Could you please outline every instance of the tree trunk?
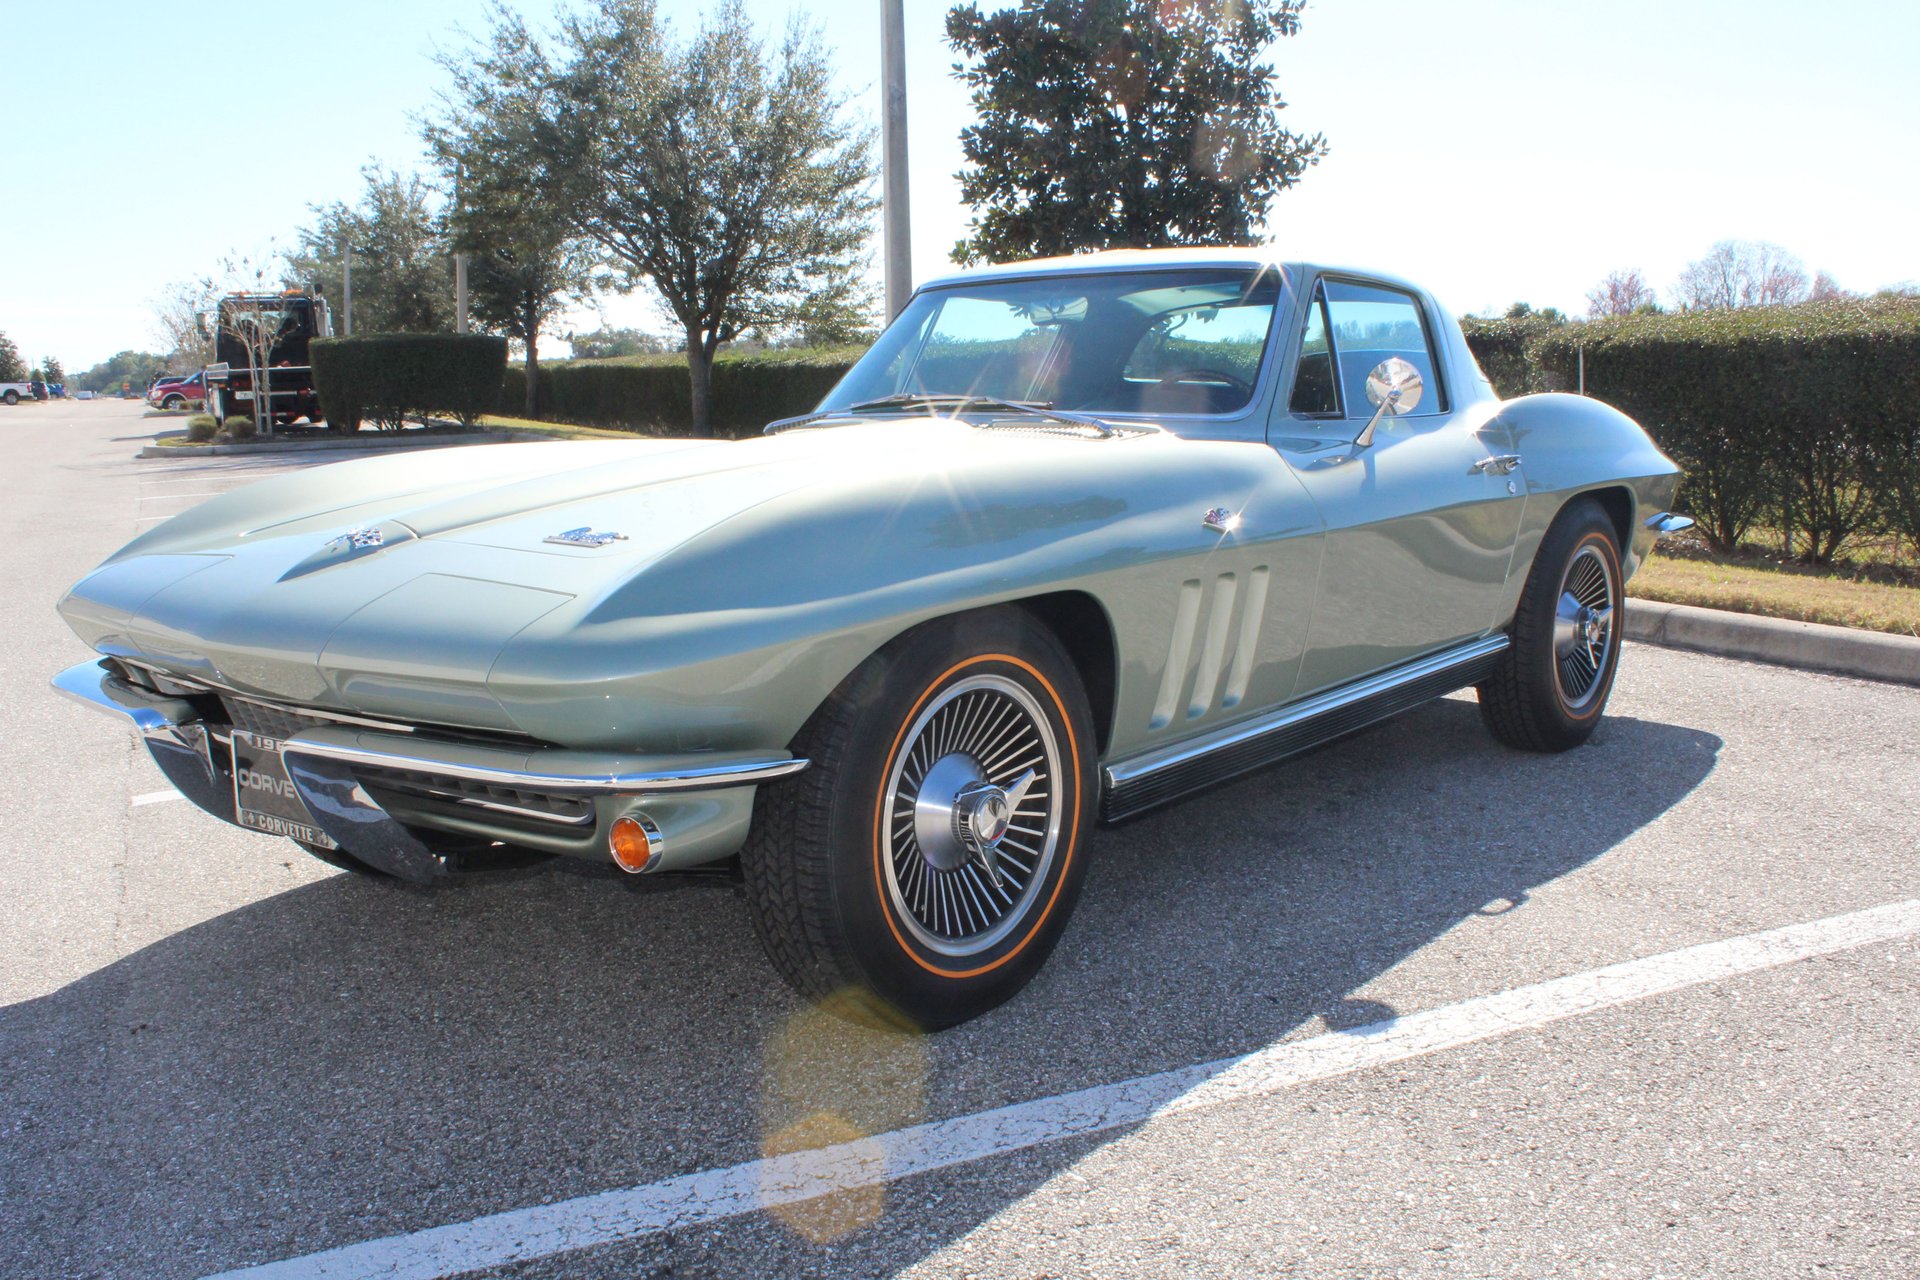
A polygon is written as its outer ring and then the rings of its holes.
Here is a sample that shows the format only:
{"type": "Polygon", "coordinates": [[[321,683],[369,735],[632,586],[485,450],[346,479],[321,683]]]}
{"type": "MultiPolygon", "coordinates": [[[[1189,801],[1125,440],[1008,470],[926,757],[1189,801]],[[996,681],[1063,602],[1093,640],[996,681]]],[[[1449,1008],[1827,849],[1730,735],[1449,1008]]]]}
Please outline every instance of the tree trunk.
{"type": "Polygon", "coordinates": [[[529,328],[526,343],[525,381],[525,416],[530,419],[538,418],[538,379],[539,375],[537,330],[529,328]]]}
{"type": "MultiPolygon", "coordinates": [[[[269,435],[271,428],[271,378],[269,362],[270,349],[259,355],[257,363],[252,370],[253,412],[257,436],[269,435]]],[[[253,348],[249,345],[249,356],[253,357],[253,348]]]]}
{"type": "Polygon", "coordinates": [[[711,414],[711,382],[713,353],[705,341],[705,335],[691,328],[688,333],[687,353],[690,373],[691,409],[691,434],[698,438],[713,438],[711,414]]]}

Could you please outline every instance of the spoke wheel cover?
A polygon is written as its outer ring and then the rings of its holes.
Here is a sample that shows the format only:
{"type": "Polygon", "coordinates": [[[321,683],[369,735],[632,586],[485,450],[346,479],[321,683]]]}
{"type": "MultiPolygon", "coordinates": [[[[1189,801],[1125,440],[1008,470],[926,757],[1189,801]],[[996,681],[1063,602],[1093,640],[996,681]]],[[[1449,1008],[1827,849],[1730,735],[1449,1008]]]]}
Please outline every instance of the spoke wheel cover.
{"type": "Polygon", "coordinates": [[[902,738],[887,776],[880,841],[885,884],[892,912],[918,944],[944,957],[972,957],[994,948],[1030,915],[1058,853],[1063,825],[1061,748],[1053,726],[1037,698],[1018,681],[996,674],[979,674],[955,682],[923,707],[902,738]],[[983,797],[1005,796],[1028,772],[1035,774],[994,841],[981,839],[1001,825],[976,822],[983,797]],[[997,886],[968,846],[988,846],[999,871],[997,886]]]}
{"type": "Polygon", "coordinates": [[[1553,629],[1554,678],[1561,700],[1570,713],[1580,713],[1606,691],[1604,679],[1617,639],[1621,589],[1615,565],[1595,545],[1582,545],[1568,562],[1558,592],[1553,629]]]}

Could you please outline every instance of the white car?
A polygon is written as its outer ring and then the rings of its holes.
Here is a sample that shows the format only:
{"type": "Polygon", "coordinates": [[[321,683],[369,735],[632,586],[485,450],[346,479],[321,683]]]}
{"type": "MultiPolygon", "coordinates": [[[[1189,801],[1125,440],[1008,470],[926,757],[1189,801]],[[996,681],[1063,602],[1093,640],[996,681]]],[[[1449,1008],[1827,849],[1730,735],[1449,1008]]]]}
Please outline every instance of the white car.
{"type": "Polygon", "coordinates": [[[0,399],[8,405],[16,405],[24,400],[30,401],[36,399],[30,382],[19,381],[17,382],[0,382],[0,399]]]}

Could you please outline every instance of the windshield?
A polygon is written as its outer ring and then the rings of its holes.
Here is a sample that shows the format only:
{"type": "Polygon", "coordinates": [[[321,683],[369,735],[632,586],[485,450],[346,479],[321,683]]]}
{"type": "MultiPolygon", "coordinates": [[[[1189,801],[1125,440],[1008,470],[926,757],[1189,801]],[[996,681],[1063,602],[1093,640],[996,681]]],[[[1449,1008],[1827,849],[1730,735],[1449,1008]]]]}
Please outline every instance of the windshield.
{"type": "Polygon", "coordinates": [[[1251,400],[1281,287],[1278,272],[1241,269],[1056,274],[1041,278],[964,284],[921,292],[820,405],[820,410],[839,410],[898,395],[974,395],[1095,413],[1178,415],[1229,413],[1251,400]]]}
{"type": "Polygon", "coordinates": [[[220,302],[220,331],[217,338],[218,357],[232,365],[248,365],[247,346],[267,342],[266,363],[275,366],[306,366],[309,361],[309,340],[313,335],[313,309],[308,299],[300,297],[229,298],[220,302]]]}

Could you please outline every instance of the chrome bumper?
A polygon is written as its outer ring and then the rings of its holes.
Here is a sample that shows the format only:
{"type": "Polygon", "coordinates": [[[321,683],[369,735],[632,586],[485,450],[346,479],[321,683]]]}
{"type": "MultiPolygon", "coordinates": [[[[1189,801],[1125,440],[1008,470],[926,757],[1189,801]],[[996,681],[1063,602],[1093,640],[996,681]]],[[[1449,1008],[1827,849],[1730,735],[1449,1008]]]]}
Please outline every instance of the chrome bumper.
{"type": "MultiPolygon", "coordinates": [[[[280,749],[290,778],[319,827],[355,857],[405,880],[434,881],[454,869],[447,857],[428,848],[411,828],[434,826],[454,834],[528,843],[557,852],[605,856],[604,828],[620,814],[646,805],[648,816],[666,830],[667,867],[705,861],[735,851],[750,815],[752,786],[802,772],[810,762],[782,753],[718,753],[669,757],[482,745],[411,733],[373,731],[342,724],[303,730],[283,739],[280,749]],[[413,813],[405,826],[368,793],[368,776],[419,780],[420,792],[453,812],[438,815],[413,813]],[[474,787],[578,799],[578,816],[557,817],[475,796],[474,787]],[[498,827],[503,812],[554,824],[551,834],[498,827]]],[[[139,734],[168,780],[199,807],[237,824],[232,776],[213,749],[224,726],[206,723],[192,701],[147,692],[117,678],[101,660],[69,667],[51,681],[55,690],[89,707],[119,717],[139,734]]]]}

